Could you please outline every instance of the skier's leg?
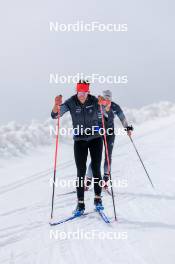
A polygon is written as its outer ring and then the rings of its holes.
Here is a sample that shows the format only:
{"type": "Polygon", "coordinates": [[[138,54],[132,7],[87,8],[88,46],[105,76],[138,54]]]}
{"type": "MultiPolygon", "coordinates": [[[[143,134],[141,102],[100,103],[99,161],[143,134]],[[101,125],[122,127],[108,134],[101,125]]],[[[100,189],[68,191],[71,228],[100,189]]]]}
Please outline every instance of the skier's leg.
{"type": "Polygon", "coordinates": [[[92,174],[91,161],[90,163],[87,170],[85,180],[85,184],[84,182],[85,187],[85,191],[88,191],[90,187],[91,186],[93,173],[92,174]]]}
{"type": "MultiPolygon", "coordinates": [[[[111,134],[113,135],[108,135],[106,136],[108,148],[109,161],[110,165],[110,169],[111,171],[112,157],[112,153],[115,140],[115,134],[111,134]]],[[[105,154],[104,169],[104,176],[105,176],[109,177],[108,172],[108,164],[107,160],[106,149],[105,150],[105,154]]]]}
{"type": "Polygon", "coordinates": [[[88,178],[92,178],[93,174],[92,172],[92,168],[91,165],[92,167],[91,163],[90,161],[90,163],[87,170],[86,175],[88,178]]]}
{"type": "Polygon", "coordinates": [[[97,138],[90,141],[89,146],[90,153],[91,157],[91,164],[94,180],[94,191],[96,196],[99,197],[101,196],[101,185],[99,183],[101,179],[101,162],[102,156],[103,142],[101,137],[99,138],[97,138]]]}
{"type": "Polygon", "coordinates": [[[84,201],[84,179],[86,171],[86,165],[88,153],[88,143],[85,141],[75,141],[74,144],[74,151],[75,161],[77,169],[77,195],[78,201],[84,201]]]}

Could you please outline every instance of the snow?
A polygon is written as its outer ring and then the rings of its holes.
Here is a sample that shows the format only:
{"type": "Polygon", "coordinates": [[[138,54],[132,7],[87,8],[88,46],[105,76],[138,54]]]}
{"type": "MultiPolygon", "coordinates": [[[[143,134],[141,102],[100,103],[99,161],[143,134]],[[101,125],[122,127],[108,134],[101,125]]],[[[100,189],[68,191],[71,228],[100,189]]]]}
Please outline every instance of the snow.
{"type": "MultiPolygon", "coordinates": [[[[1,155],[4,147],[6,154],[0,160],[0,173],[1,177],[0,196],[0,263],[17,264],[70,264],[75,263],[87,264],[91,263],[148,264],[174,264],[175,254],[174,248],[175,238],[175,197],[174,186],[175,182],[174,173],[175,139],[175,113],[173,104],[164,102],[159,104],[145,107],[140,110],[127,111],[127,115],[135,122],[134,141],[144,161],[146,167],[156,188],[153,190],[127,136],[120,136],[116,138],[115,146],[113,155],[112,178],[119,182],[126,181],[128,185],[121,187],[114,187],[115,198],[118,222],[114,221],[111,197],[103,192],[103,201],[106,213],[112,221],[110,225],[105,224],[93,210],[93,190],[86,192],[85,198],[86,202],[86,211],[92,213],[87,216],[65,224],[54,227],[49,227],[51,204],[51,198],[52,190],[50,184],[50,180],[53,175],[54,137],[48,138],[48,128],[51,121],[46,121],[44,126],[36,122],[27,126],[27,132],[24,126],[13,123],[0,128],[1,140],[1,155]],[[88,234],[88,232],[107,237],[111,232],[116,235],[116,239],[102,238],[89,239],[85,238],[81,239],[71,238],[80,234],[88,234]],[[60,240],[50,236],[52,231],[56,234],[62,231],[66,235],[70,234],[69,238],[60,240]],[[145,122],[140,121],[143,116],[145,122]]],[[[58,161],[57,179],[64,181],[75,179],[76,170],[73,158],[73,142],[69,140],[61,140],[58,161]]],[[[62,195],[67,192],[72,191],[73,187],[62,187],[58,186],[55,195],[54,219],[59,220],[70,215],[76,204],[76,194],[62,195]]],[[[69,122],[68,116],[65,123],[69,122]]]]}

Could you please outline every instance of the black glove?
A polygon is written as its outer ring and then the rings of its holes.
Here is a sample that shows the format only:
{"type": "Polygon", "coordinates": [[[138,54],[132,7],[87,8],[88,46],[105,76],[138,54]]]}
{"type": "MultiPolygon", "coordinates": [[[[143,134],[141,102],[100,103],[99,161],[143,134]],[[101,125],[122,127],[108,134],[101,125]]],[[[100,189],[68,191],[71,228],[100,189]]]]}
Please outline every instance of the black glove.
{"type": "Polygon", "coordinates": [[[134,129],[132,125],[128,126],[125,128],[125,131],[133,131],[134,129]]]}

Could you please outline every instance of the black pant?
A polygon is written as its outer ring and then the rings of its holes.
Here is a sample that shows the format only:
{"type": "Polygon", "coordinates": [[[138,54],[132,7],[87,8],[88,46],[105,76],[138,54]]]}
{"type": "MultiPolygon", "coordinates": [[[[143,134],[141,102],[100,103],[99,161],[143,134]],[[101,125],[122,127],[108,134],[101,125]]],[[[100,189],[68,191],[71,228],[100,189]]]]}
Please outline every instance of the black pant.
{"type": "MultiPolygon", "coordinates": [[[[107,144],[108,148],[109,161],[110,169],[110,173],[111,171],[112,155],[113,148],[115,139],[115,134],[111,134],[113,135],[106,135],[107,144]]],[[[107,174],[108,174],[108,163],[106,153],[106,147],[105,149],[105,153],[104,168],[104,175],[107,174]]],[[[91,163],[90,163],[88,168],[87,173],[88,178],[92,178],[93,174],[91,166],[91,163]]],[[[105,143],[104,144],[105,146],[105,143]]]]}
{"type": "Polygon", "coordinates": [[[74,142],[74,153],[77,170],[77,194],[78,200],[84,200],[84,179],[86,171],[86,165],[88,153],[88,149],[89,149],[91,158],[92,170],[94,178],[94,189],[95,195],[101,195],[101,188],[99,182],[101,179],[101,162],[102,156],[103,142],[101,137],[87,141],[83,141],[83,140],[74,142]]]}
{"type": "MultiPolygon", "coordinates": [[[[107,135],[106,138],[108,149],[109,161],[110,167],[110,171],[111,171],[112,155],[113,148],[115,139],[115,134],[111,134],[113,135],[107,135]]],[[[108,164],[106,152],[106,147],[105,149],[105,154],[104,169],[104,174],[108,174],[108,164]]]]}

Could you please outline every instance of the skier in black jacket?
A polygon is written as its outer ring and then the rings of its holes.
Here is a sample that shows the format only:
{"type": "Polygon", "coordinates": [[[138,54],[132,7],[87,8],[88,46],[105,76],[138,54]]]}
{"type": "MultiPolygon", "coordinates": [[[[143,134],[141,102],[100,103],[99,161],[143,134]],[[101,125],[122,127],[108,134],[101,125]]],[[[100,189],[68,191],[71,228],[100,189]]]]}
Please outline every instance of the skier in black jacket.
{"type": "MultiPolygon", "coordinates": [[[[110,90],[107,90],[103,91],[103,96],[107,103],[106,109],[108,116],[105,120],[105,125],[106,131],[110,132],[106,134],[106,138],[107,142],[109,159],[110,167],[111,168],[112,157],[112,153],[115,140],[114,121],[115,116],[118,116],[123,126],[126,130],[128,135],[131,136],[131,134],[132,126],[128,126],[128,124],[125,116],[122,110],[119,105],[112,101],[112,94],[110,90]]],[[[88,190],[90,185],[91,185],[92,177],[93,173],[92,172],[91,163],[90,163],[86,174],[85,186],[85,190],[88,190]]],[[[104,173],[103,180],[104,180],[106,184],[105,183],[104,187],[108,187],[107,183],[109,179],[108,164],[107,160],[106,149],[105,150],[104,173]]]]}
{"type": "Polygon", "coordinates": [[[97,179],[94,183],[94,190],[95,194],[94,203],[97,209],[103,209],[101,197],[101,187],[99,183],[101,179],[101,165],[103,142],[102,137],[99,132],[101,126],[102,118],[99,105],[101,100],[103,100],[102,96],[98,98],[89,94],[89,83],[85,81],[80,81],[77,85],[77,93],[71,97],[62,104],[62,95],[55,97],[55,104],[51,113],[52,118],[54,119],[58,118],[58,107],[60,107],[60,116],[69,111],[71,115],[73,124],[73,128],[83,127],[79,134],[74,134],[74,153],[75,161],[77,169],[77,193],[78,203],[76,208],[74,212],[75,215],[79,215],[83,214],[85,209],[84,198],[84,180],[86,172],[86,163],[89,149],[91,157],[91,165],[93,176],[97,179]]]}

